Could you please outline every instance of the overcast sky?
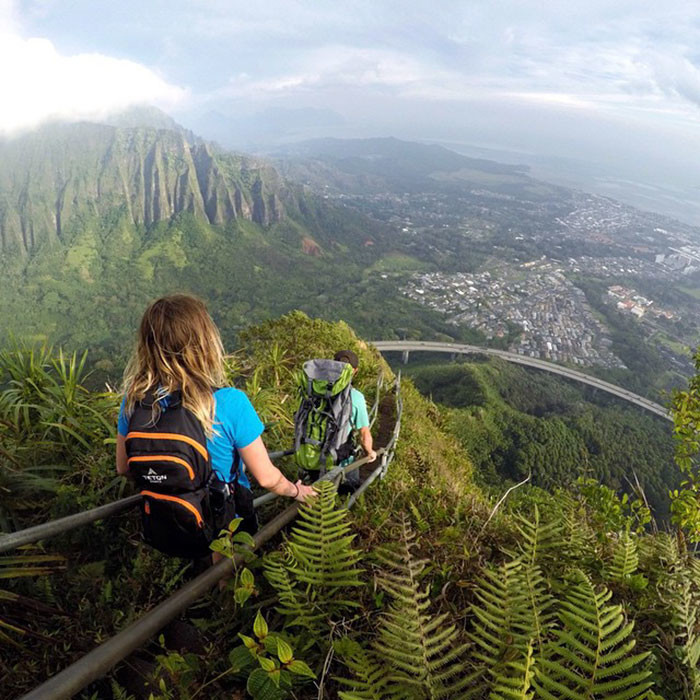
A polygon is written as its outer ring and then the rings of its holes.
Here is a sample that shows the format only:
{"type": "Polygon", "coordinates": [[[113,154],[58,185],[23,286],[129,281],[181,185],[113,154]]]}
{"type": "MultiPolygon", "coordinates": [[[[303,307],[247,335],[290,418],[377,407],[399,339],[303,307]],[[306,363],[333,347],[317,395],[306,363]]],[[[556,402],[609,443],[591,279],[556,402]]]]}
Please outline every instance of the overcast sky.
{"type": "Polygon", "coordinates": [[[287,114],[290,122],[308,120],[309,129],[351,135],[388,135],[461,142],[624,164],[628,171],[658,172],[661,178],[683,170],[689,187],[700,184],[700,2],[605,0],[404,0],[400,1],[248,0],[0,0],[0,132],[16,131],[52,116],[88,118],[144,101],[154,102],[188,125],[206,127],[209,112],[217,112],[240,121],[259,113],[287,114]]]}

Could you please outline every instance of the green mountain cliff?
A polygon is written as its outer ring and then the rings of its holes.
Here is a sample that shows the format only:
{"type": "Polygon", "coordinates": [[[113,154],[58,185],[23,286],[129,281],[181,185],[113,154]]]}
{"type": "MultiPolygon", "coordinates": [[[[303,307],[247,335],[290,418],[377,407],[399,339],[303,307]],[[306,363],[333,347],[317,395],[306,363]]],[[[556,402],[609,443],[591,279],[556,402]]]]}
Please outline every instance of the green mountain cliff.
{"type": "Polygon", "coordinates": [[[186,212],[204,223],[218,226],[239,218],[265,227],[280,220],[284,213],[281,181],[273,168],[253,159],[224,153],[201,141],[189,142],[184,133],[173,130],[146,128],[125,128],[85,123],[52,126],[22,137],[0,142],[0,248],[6,257],[12,254],[31,255],[43,244],[70,243],[74,230],[87,220],[120,220],[123,224],[148,227],[186,212]]]}

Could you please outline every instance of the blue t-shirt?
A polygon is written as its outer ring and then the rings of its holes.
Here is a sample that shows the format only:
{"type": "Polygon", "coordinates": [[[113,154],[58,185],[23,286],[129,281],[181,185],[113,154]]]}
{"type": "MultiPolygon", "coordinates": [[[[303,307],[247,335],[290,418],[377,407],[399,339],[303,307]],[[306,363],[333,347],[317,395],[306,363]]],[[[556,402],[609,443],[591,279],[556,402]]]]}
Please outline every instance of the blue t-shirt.
{"type": "Polygon", "coordinates": [[[359,430],[370,425],[365,397],[361,392],[353,387],[351,390],[352,411],[351,416],[351,425],[354,430],[359,430]]]}
{"type": "MultiPolygon", "coordinates": [[[[214,391],[215,407],[215,418],[214,429],[216,434],[207,439],[207,447],[211,460],[212,468],[222,480],[230,483],[233,479],[232,470],[235,454],[238,449],[247,447],[263,433],[264,427],[250,401],[244,392],[234,388],[223,388],[214,391]]],[[[121,404],[118,421],[118,434],[125,437],[128,431],[129,419],[125,411],[125,397],[121,404]]],[[[240,464],[239,483],[250,488],[250,484],[241,459],[240,464]]],[[[168,396],[161,400],[161,405],[167,410],[168,396]]]]}

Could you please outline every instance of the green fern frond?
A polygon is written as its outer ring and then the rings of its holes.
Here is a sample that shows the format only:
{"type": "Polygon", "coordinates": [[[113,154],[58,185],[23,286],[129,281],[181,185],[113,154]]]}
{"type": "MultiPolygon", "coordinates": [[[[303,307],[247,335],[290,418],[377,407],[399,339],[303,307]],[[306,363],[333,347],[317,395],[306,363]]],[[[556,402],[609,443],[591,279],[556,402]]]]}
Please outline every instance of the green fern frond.
{"type": "Polygon", "coordinates": [[[518,544],[520,551],[520,557],[523,561],[531,566],[542,561],[549,554],[560,548],[562,528],[562,524],[559,520],[555,519],[545,523],[541,519],[539,508],[535,504],[532,521],[520,514],[516,514],[516,527],[522,537],[518,544]]]}
{"type": "Polygon", "coordinates": [[[508,646],[519,641],[514,638],[514,620],[526,607],[522,606],[519,611],[515,609],[523,604],[522,597],[517,597],[518,589],[516,584],[517,574],[522,566],[521,561],[506,562],[495,570],[487,570],[474,594],[478,603],[472,606],[472,611],[475,616],[474,631],[467,636],[476,644],[475,657],[489,667],[496,665],[503,657],[508,646]]]}
{"type": "Polygon", "coordinates": [[[696,583],[700,583],[700,560],[694,556],[688,559],[687,563],[690,573],[692,581],[693,579],[696,583]]]}
{"type": "MultiPolygon", "coordinates": [[[[299,518],[288,543],[288,548],[293,560],[291,571],[299,581],[309,584],[318,594],[322,590],[327,597],[336,589],[361,585],[359,577],[363,570],[357,565],[363,554],[351,546],[355,536],[348,521],[348,510],[335,508],[336,493],[335,486],[329,481],[322,481],[316,486],[317,496],[309,505],[304,504],[300,508],[299,518]]],[[[349,604],[355,605],[354,601],[345,601],[349,604]]]]}
{"type": "Polygon", "coordinates": [[[423,517],[418,509],[413,502],[409,503],[409,507],[415,519],[416,526],[420,532],[425,532],[430,529],[430,525],[427,520],[423,517]]]}
{"type": "Polygon", "coordinates": [[[664,587],[662,598],[671,610],[671,623],[676,632],[674,652],[676,657],[682,665],[683,682],[686,690],[686,698],[700,698],[700,670],[697,666],[700,662],[700,634],[699,630],[700,616],[700,596],[697,589],[697,580],[694,576],[693,568],[690,566],[669,577],[664,587]]]}
{"type": "Polygon", "coordinates": [[[535,663],[532,643],[530,643],[522,660],[506,662],[507,675],[500,675],[495,681],[493,689],[489,695],[490,700],[532,700],[534,693],[532,686],[535,669],[535,663]]]}
{"type": "Polygon", "coordinates": [[[404,517],[401,521],[397,548],[383,546],[378,549],[377,557],[387,569],[380,574],[379,584],[393,599],[388,611],[382,615],[378,637],[374,644],[376,655],[383,660],[387,674],[387,697],[403,697],[407,693],[412,697],[459,700],[468,696],[467,690],[470,684],[465,664],[461,661],[467,646],[460,643],[455,625],[449,623],[447,613],[431,617],[428,589],[422,589],[419,582],[426,563],[414,556],[415,538],[404,517]]]}
{"type": "Polygon", "coordinates": [[[685,543],[680,541],[677,535],[665,533],[660,533],[654,538],[658,545],[658,554],[660,562],[666,565],[666,568],[669,569],[684,563],[686,561],[688,552],[685,543]]]}
{"type": "Polygon", "coordinates": [[[527,599],[528,610],[515,617],[516,630],[523,634],[529,633],[534,640],[534,644],[537,651],[542,649],[547,628],[552,616],[551,607],[553,603],[553,598],[548,592],[545,578],[539,566],[522,566],[522,590],[527,599]]]}
{"type": "Polygon", "coordinates": [[[355,641],[346,638],[336,642],[335,649],[344,662],[352,672],[354,677],[350,680],[342,678],[336,679],[340,684],[351,689],[347,691],[339,691],[340,700],[385,700],[387,696],[387,670],[383,663],[374,657],[372,652],[365,649],[355,641]]]}
{"type": "Polygon", "coordinates": [[[295,588],[283,559],[279,553],[273,553],[265,557],[263,564],[265,577],[277,592],[279,603],[276,608],[278,612],[287,618],[290,626],[300,626],[312,631],[316,631],[322,618],[322,614],[317,610],[312,609],[301,593],[295,588]]]}
{"type": "Polygon", "coordinates": [[[471,608],[475,618],[473,630],[468,635],[474,644],[473,657],[482,664],[482,696],[504,683],[504,679],[512,675],[514,666],[528,665],[527,658],[531,647],[541,651],[551,615],[552,598],[547,591],[545,579],[538,566],[517,559],[485,572],[475,592],[476,603],[471,608]]]}
{"type": "Polygon", "coordinates": [[[649,679],[651,671],[638,669],[650,652],[631,654],[636,642],[631,636],[634,623],[626,623],[621,606],[608,604],[612,594],[608,589],[596,590],[588,578],[580,571],[576,573],[559,613],[563,628],[555,632],[557,639],[548,645],[542,658],[538,660],[533,684],[538,697],[548,700],[563,698],[594,698],[602,700],[629,700],[645,697],[652,683],[649,679]]]}
{"type": "Polygon", "coordinates": [[[562,525],[561,538],[561,545],[559,549],[559,556],[563,556],[570,561],[579,562],[586,560],[595,555],[596,537],[586,518],[585,509],[581,502],[568,491],[562,489],[556,492],[557,501],[561,508],[561,521],[562,525]]]}
{"type": "Polygon", "coordinates": [[[639,557],[636,539],[631,534],[629,531],[623,531],[620,536],[614,549],[612,562],[608,571],[608,578],[614,582],[623,583],[628,580],[637,570],[639,563],[639,557]]]}
{"type": "Polygon", "coordinates": [[[298,522],[284,548],[284,556],[274,555],[266,557],[264,564],[266,577],[279,594],[279,604],[278,610],[286,616],[290,625],[301,626],[318,633],[324,621],[347,609],[359,605],[355,600],[348,599],[347,592],[349,588],[361,586],[360,577],[362,569],[358,566],[362,553],[352,547],[353,537],[348,520],[348,510],[335,508],[336,493],[334,485],[327,480],[316,485],[317,495],[308,505],[301,506],[298,522]]]}
{"type": "Polygon", "coordinates": [[[135,700],[135,697],[113,679],[110,680],[112,696],[114,700],[135,700]]]}

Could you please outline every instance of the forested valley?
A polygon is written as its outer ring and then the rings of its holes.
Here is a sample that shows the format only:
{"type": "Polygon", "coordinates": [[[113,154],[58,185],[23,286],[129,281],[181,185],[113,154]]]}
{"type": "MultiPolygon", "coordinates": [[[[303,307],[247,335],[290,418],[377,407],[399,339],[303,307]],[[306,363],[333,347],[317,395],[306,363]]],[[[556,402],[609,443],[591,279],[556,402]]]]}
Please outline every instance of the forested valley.
{"type": "Polygon", "coordinates": [[[519,482],[531,474],[533,484],[549,489],[560,486],[569,487],[579,478],[592,478],[618,491],[644,493],[655,517],[661,524],[669,518],[669,492],[679,486],[680,473],[673,460],[674,443],[669,422],[596,390],[542,372],[523,369],[500,360],[484,358],[480,361],[462,361],[429,365],[412,365],[407,369],[420,391],[442,406],[445,423],[469,453],[481,478],[487,483],[499,483],[503,479],[519,482]]]}

